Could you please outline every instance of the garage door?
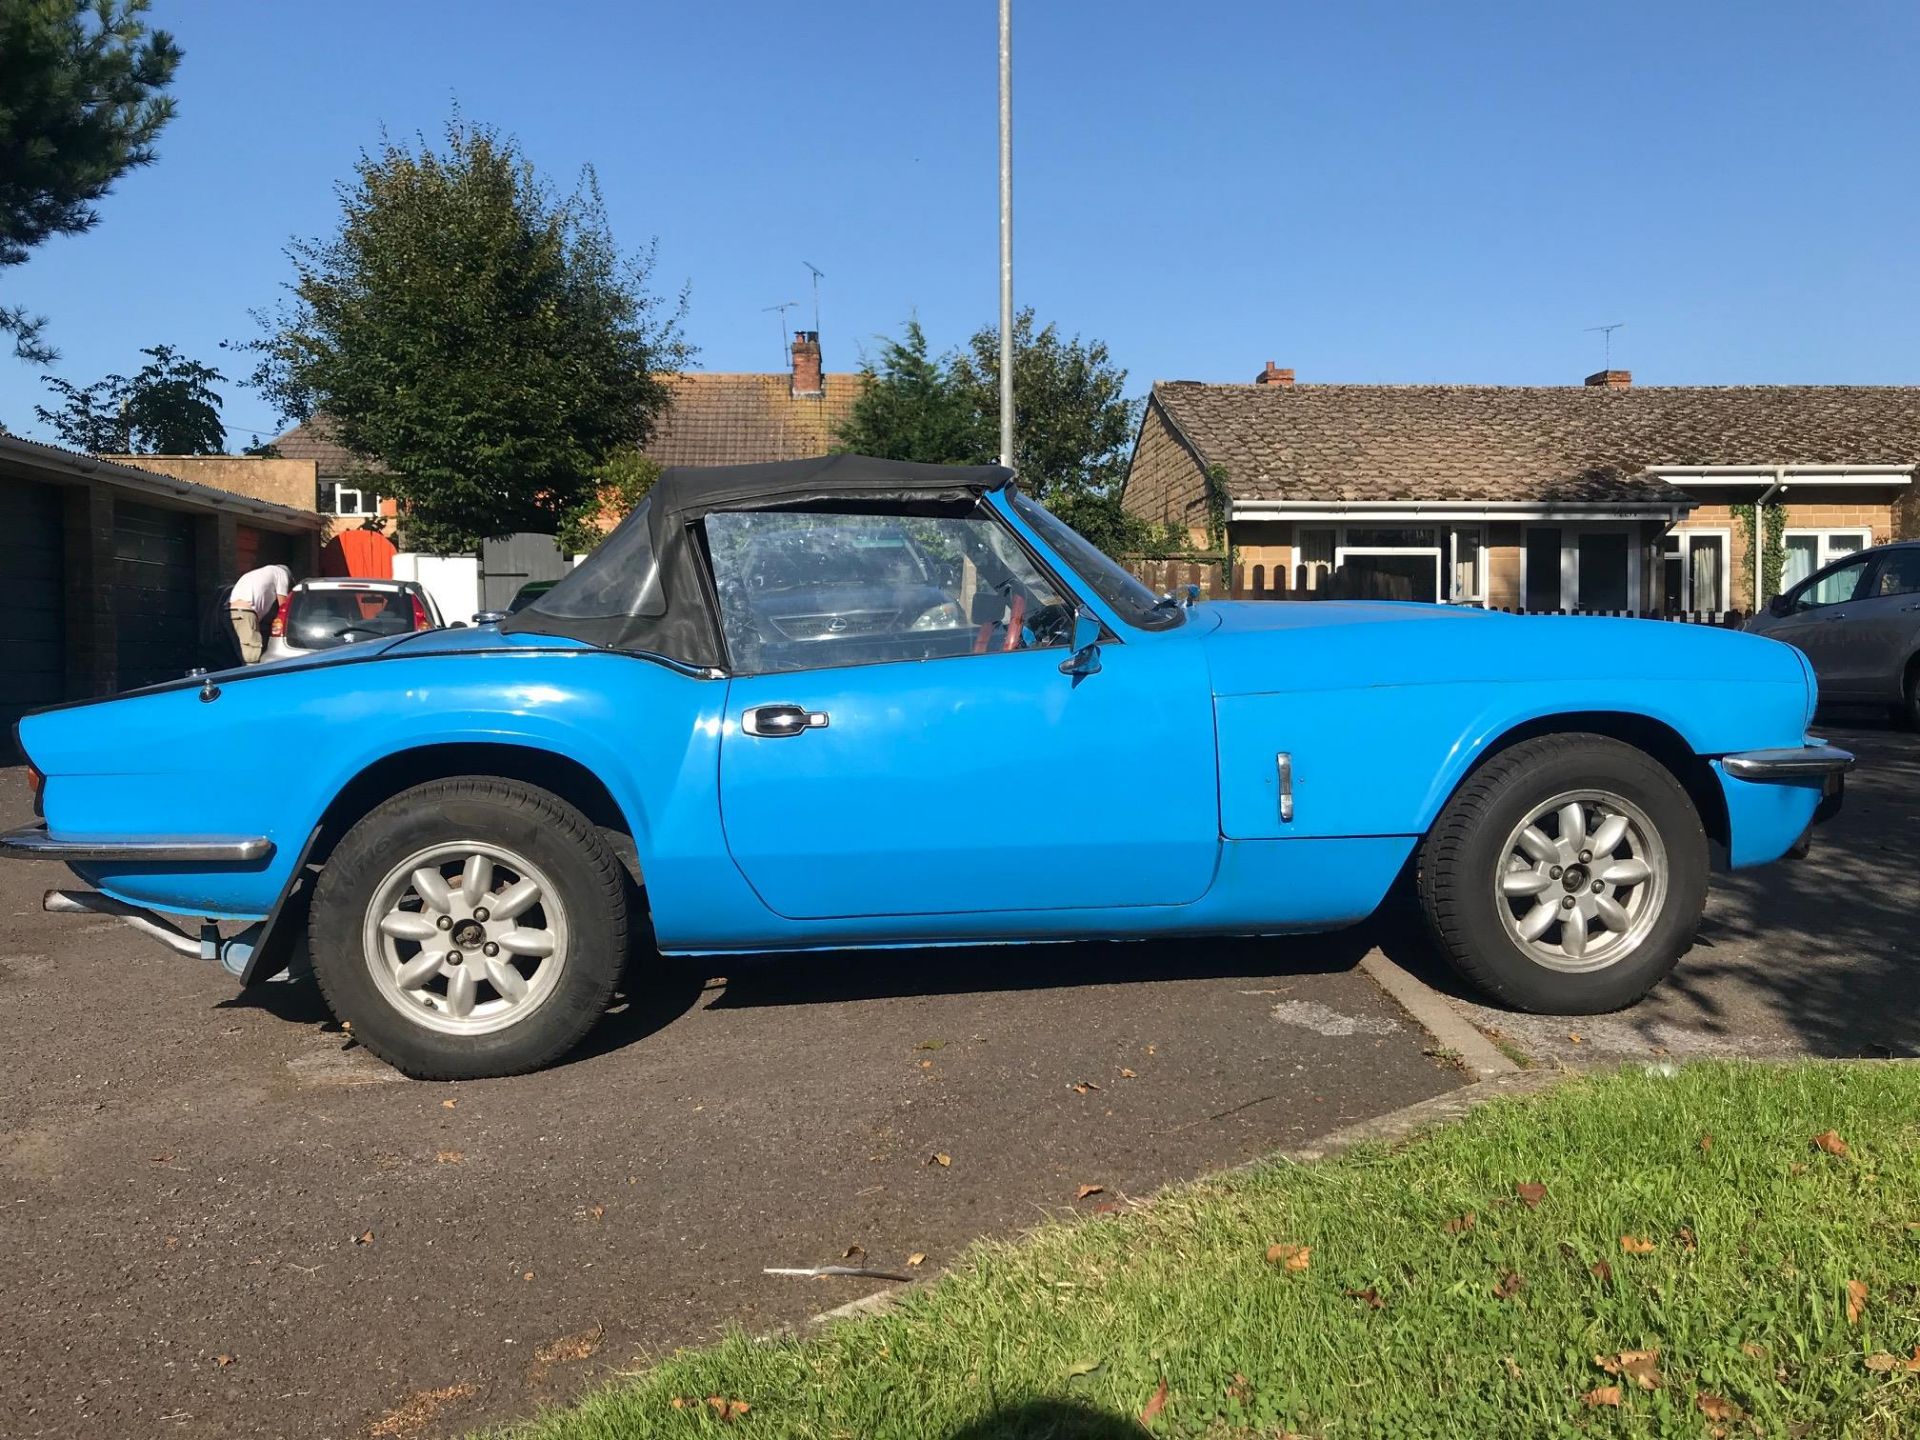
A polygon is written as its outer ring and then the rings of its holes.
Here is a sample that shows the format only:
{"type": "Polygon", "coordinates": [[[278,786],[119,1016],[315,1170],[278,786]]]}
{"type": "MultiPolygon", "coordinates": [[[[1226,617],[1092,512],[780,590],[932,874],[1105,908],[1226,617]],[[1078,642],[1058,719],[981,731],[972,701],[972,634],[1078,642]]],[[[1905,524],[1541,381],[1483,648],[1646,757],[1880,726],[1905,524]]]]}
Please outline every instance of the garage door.
{"type": "Polygon", "coordinates": [[[116,501],[113,537],[112,606],[117,643],[117,684],[120,690],[176,678],[200,664],[198,637],[200,628],[194,566],[194,518],[191,514],[116,501]]]}
{"type": "Polygon", "coordinates": [[[0,478],[0,570],[7,578],[7,620],[0,628],[0,762],[12,758],[13,724],[24,712],[65,699],[63,493],[58,487],[0,478]]]}
{"type": "Polygon", "coordinates": [[[243,574],[262,565],[279,563],[293,569],[294,537],[283,532],[265,531],[251,526],[242,525],[235,527],[237,573],[243,574]]]}

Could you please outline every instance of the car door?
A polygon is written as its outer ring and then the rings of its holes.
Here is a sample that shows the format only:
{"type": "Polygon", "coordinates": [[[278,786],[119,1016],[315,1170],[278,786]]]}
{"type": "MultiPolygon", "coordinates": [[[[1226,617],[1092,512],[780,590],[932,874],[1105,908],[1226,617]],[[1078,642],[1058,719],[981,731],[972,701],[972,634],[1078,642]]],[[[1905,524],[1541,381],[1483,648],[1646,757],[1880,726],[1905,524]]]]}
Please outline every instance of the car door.
{"type": "Polygon", "coordinates": [[[1096,673],[1064,674],[1076,597],[987,507],[974,505],[963,513],[902,518],[855,512],[727,512],[707,516],[706,537],[733,674],[719,764],[722,820],[729,853],[757,894],[776,913],[795,919],[1175,905],[1196,901],[1210,886],[1220,845],[1212,709],[1202,647],[1184,634],[1106,636],[1096,673]],[[898,558],[900,536],[918,552],[911,563],[898,558]]]}
{"type": "Polygon", "coordinates": [[[1832,630],[1831,663],[1837,686],[1865,698],[1894,701],[1903,695],[1906,663],[1916,649],[1916,634],[1920,632],[1920,547],[1882,551],[1859,596],[1841,608],[1844,613],[1832,630]]]}
{"type": "Polygon", "coordinates": [[[1850,641],[1842,626],[1876,559],[1872,555],[1846,559],[1809,578],[1785,597],[1785,613],[1762,633],[1797,646],[1809,657],[1823,690],[1835,694],[1850,693],[1852,686],[1846,677],[1856,666],[1845,651],[1850,641]]]}

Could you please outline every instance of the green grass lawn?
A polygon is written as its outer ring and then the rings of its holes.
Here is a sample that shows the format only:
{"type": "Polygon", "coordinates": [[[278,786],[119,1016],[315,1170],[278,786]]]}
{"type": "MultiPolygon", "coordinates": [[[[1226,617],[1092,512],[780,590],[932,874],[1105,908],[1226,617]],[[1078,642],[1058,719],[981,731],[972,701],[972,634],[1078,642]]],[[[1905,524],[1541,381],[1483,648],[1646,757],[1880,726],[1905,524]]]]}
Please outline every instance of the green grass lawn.
{"type": "Polygon", "coordinates": [[[1307,1166],[1276,1164],[1174,1188],[1139,1210],[1046,1227],[1020,1241],[978,1244],[949,1275],[878,1319],[837,1323],[802,1339],[766,1343],[742,1336],[687,1353],[516,1432],[540,1440],[726,1434],[825,1437],[1394,1436],[1920,1436],[1920,1066],[1698,1064],[1663,1077],[1638,1070],[1567,1083],[1536,1099],[1497,1102],[1416,1141],[1307,1166]],[[724,1417],[708,1397],[749,1407],[724,1417]]]}

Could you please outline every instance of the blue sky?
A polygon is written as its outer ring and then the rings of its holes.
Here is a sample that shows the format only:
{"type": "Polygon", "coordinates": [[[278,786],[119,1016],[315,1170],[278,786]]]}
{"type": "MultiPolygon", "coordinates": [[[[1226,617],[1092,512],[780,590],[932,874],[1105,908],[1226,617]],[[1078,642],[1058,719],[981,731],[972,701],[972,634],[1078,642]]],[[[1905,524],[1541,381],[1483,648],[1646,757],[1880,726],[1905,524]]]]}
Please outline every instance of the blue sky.
{"type": "MultiPolygon", "coordinates": [[[[1917,382],[1920,109],[1911,97],[1920,8],[1909,3],[1341,3],[1187,4],[1016,0],[1016,278],[1020,299],[1067,329],[1107,340],[1138,393],[1154,378],[1250,379],[1269,357],[1309,381],[1571,383],[1601,364],[1601,338],[1583,327],[1621,320],[1613,357],[1642,383],[1917,382]]],[[[774,369],[781,358],[772,303],[801,300],[789,321],[811,323],[806,260],[825,270],[820,314],[828,369],[846,369],[912,312],[945,347],[995,314],[994,0],[732,3],[155,0],[153,13],[186,50],[157,164],[120,182],[92,235],[52,241],[5,277],[5,297],[49,314],[62,374],[81,383],[138,364],[137,348],[162,341],[241,374],[245,359],[219,354],[288,278],[285,241],[332,227],[335,184],[380,131],[438,133],[456,97],[468,115],[511,132],[557,183],[596,165],[617,237],[632,247],[658,235],[660,288],[692,287],[688,330],[703,369],[774,369]]],[[[30,430],[37,372],[0,357],[0,417],[30,430]]],[[[236,441],[273,426],[272,409],[236,383],[226,405],[236,441]]]]}

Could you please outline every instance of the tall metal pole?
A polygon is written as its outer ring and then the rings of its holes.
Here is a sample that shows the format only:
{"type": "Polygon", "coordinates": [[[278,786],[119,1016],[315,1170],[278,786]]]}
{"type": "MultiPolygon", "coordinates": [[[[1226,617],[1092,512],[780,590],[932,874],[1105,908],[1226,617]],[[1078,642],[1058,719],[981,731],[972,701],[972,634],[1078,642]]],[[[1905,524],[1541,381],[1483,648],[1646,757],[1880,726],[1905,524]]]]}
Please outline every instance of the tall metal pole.
{"type": "Polygon", "coordinates": [[[1000,464],[1010,467],[1014,465],[1015,437],[1014,388],[1014,336],[1012,214],[1012,61],[1011,0],[999,0],[999,180],[1000,238],[1000,464]]]}

